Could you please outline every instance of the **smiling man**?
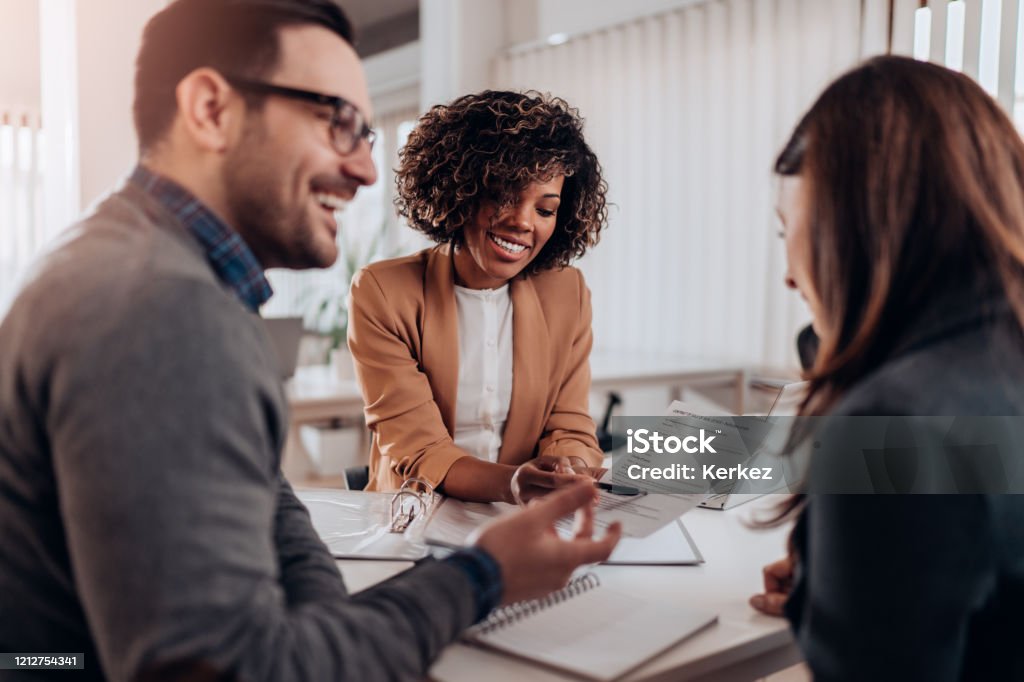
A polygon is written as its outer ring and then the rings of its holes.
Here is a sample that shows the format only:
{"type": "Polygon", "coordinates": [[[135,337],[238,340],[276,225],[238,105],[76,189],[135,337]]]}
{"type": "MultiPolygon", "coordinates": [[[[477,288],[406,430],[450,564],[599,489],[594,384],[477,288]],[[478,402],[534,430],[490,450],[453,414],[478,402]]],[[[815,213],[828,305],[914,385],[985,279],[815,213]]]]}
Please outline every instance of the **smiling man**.
{"type": "Polygon", "coordinates": [[[177,0],[148,23],[137,63],[135,114],[141,158],[129,181],[72,230],[36,270],[0,326],[0,634],[0,651],[27,653],[82,652],[87,679],[390,680],[420,678],[441,649],[498,603],[538,596],[563,585],[578,564],[606,559],[617,539],[615,530],[599,541],[591,539],[593,487],[579,484],[487,529],[475,547],[440,561],[429,561],[351,598],[333,561],[278,468],[288,421],[283,391],[257,311],[271,294],[264,269],[327,266],[337,258],[335,211],[374,179],[370,100],[345,15],[329,0],[177,0]],[[564,542],[551,530],[556,518],[583,508],[581,535],[564,542]]]}

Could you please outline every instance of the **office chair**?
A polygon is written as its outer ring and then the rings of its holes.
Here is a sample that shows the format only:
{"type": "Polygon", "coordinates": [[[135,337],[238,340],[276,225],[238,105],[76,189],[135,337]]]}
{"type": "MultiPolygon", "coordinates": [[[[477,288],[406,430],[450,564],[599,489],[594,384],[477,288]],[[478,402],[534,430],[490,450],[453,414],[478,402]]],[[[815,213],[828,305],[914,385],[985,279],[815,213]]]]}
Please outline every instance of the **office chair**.
{"type": "Polygon", "coordinates": [[[369,466],[356,466],[346,468],[344,472],[346,485],[349,490],[358,491],[364,490],[368,484],[369,478],[369,466]]]}
{"type": "Polygon", "coordinates": [[[614,408],[622,403],[622,399],[618,393],[613,391],[608,393],[608,402],[601,422],[597,429],[597,437],[600,449],[606,453],[610,452],[626,443],[626,437],[621,434],[614,434],[609,430],[610,420],[614,408]]]}

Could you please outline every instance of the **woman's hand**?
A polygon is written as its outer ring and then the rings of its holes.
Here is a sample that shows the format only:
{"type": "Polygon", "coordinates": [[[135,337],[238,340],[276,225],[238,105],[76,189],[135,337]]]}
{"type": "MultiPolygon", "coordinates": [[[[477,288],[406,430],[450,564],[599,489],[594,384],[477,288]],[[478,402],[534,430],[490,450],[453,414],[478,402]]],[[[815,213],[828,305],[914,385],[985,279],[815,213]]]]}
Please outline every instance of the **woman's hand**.
{"type": "Polygon", "coordinates": [[[782,616],[784,607],[793,585],[794,560],[792,555],[767,565],[763,569],[763,575],[765,592],[751,597],[749,602],[752,607],[766,614],[776,616],[782,616]]]}
{"type": "Polygon", "coordinates": [[[591,478],[596,481],[601,480],[608,470],[607,468],[599,467],[592,467],[582,458],[578,456],[569,456],[567,459],[572,472],[578,474],[583,474],[591,478]]]}
{"type": "Polygon", "coordinates": [[[546,455],[537,457],[519,466],[514,473],[510,482],[511,495],[517,504],[522,505],[557,489],[581,480],[593,481],[591,475],[575,473],[568,458],[564,457],[546,455]]]}

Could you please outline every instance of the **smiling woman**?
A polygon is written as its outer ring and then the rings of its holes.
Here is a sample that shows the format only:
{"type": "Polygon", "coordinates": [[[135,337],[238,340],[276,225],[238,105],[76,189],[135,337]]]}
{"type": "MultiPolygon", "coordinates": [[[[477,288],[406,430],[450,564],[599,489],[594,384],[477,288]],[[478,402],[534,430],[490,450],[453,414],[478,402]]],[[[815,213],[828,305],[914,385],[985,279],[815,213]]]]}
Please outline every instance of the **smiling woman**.
{"type": "Polygon", "coordinates": [[[606,220],[605,185],[597,159],[583,138],[581,117],[562,100],[531,94],[485,91],[430,110],[420,120],[402,151],[396,177],[398,210],[412,226],[440,244],[416,255],[370,265],[354,279],[351,295],[349,339],[373,437],[370,489],[395,489],[408,477],[424,478],[453,496],[470,500],[522,502],[597,471],[602,460],[588,406],[590,349],[592,344],[590,295],[581,274],[569,264],[596,243],[606,220]],[[587,464],[568,465],[573,455],[587,464]]]}

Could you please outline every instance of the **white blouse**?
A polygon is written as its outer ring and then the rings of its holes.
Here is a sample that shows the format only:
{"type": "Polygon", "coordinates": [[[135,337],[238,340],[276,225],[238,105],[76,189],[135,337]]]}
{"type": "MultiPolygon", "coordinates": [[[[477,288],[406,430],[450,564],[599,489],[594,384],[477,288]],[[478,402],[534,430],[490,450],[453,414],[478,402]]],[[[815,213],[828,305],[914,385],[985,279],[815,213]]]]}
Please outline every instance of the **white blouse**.
{"type": "Polygon", "coordinates": [[[502,441],[502,436],[511,400],[513,370],[513,349],[512,344],[513,312],[508,283],[499,289],[478,290],[455,286],[458,316],[459,356],[459,374],[456,405],[454,441],[457,446],[482,460],[496,462],[502,441]]]}

